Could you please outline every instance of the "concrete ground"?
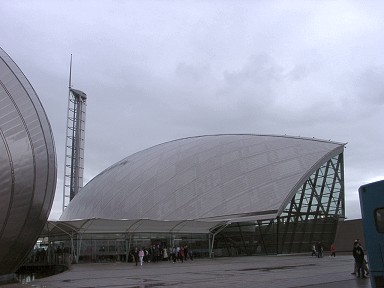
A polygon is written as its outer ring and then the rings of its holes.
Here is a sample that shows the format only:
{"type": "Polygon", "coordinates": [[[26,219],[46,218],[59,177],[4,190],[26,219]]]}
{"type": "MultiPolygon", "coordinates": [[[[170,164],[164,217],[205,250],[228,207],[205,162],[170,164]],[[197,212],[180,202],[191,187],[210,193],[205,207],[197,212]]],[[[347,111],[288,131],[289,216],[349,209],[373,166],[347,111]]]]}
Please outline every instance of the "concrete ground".
{"type": "Polygon", "coordinates": [[[68,271],[49,277],[35,280],[26,284],[11,284],[0,286],[2,288],[28,288],[33,287],[37,288],[72,287],[134,287],[143,288],[166,287],[215,288],[232,287],[256,287],[260,288],[267,287],[305,287],[318,288],[322,287],[339,288],[371,287],[369,278],[360,280],[351,274],[354,263],[351,255],[342,255],[335,258],[317,258],[305,255],[290,256],[264,256],[208,259],[197,259],[180,263],[163,262],[159,263],[144,263],[142,267],[129,263],[98,263],[73,265],[68,271]]]}

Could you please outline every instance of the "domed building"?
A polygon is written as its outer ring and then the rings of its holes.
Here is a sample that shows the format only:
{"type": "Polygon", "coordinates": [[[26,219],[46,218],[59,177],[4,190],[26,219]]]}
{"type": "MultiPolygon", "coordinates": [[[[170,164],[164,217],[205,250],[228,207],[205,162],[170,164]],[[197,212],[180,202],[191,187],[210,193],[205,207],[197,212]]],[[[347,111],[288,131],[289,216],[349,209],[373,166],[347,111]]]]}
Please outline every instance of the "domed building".
{"type": "Polygon", "coordinates": [[[47,233],[58,232],[57,240],[70,245],[72,239],[82,239],[73,244],[79,259],[97,260],[100,254],[127,256],[132,247],[157,245],[168,246],[188,245],[196,254],[221,256],[291,253],[310,251],[311,243],[320,241],[329,246],[334,240],[338,221],[345,218],[344,199],[344,172],[343,154],[345,143],[309,138],[272,135],[237,134],[223,134],[185,138],[168,142],[143,150],[125,158],[103,171],[83,187],[66,208],[59,221],[51,222],[46,228],[47,233]],[[66,235],[75,235],[70,239],[66,235]]]}
{"type": "Polygon", "coordinates": [[[56,183],[56,156],[52,132],[48,119],[37,95],[33,88],[23,73],[5,51],[0,48],[0,176],[0,282],[7,281],[12,278],[14,273],[22,263],[36,242],[46,222],[52,206],[56,183]]]}

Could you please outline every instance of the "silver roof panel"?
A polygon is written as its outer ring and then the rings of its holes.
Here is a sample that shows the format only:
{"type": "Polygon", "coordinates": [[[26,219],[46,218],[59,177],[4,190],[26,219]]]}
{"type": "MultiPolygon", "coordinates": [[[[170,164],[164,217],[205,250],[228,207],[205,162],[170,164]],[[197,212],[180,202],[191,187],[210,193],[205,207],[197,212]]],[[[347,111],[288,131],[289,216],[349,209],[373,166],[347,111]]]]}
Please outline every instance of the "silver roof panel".
{"type": "Polygon", "coordinates": [[[279,214],[306,179],[328,159],[343,152],[345,143],[341,143],[309,138],[269,135],[241,134],[228,134],[226,135],[213,135],[185,138],[168,142],[143,150],[125,158],[103,171],[88,183],[72,201],[61,216],[61,220],[102,218],[107,219],[146,219],[166,221],[198,220],[203,221],[241,221],[241,219],[268,219],[279,214]]]}

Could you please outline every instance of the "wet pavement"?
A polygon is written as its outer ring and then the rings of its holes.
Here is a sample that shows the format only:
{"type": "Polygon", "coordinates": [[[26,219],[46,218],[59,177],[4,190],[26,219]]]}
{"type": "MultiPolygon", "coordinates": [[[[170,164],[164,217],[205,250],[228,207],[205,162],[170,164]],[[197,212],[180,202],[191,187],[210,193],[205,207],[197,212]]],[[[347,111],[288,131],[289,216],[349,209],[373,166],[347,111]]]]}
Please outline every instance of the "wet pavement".
{"type": "Polygon", "coordinates": [[[135,287],[144,288],[167,287],[196,287],[200,288],[231,287],[256,287],[261,288],[268,287],[304,287],[318,288],[322,287],[339,288],[371,287],[369,278],[365,279],[360,279],[351,274],[354,264],[352,256],[348,255],[337,256],[336,258],[317,258],[305,255],[289,256],[280,256],[261,256],[226,258],[202,259],[173,263],[169,262],[149,263],[144,263],[142,267],[129,263],[98,263],[73,265],[68,271],[49,277],[35,280],[26,284],[11,284],[0,286],[2,288],[28,288],[33,287],[37,288],[72,287],[135,287]]]}

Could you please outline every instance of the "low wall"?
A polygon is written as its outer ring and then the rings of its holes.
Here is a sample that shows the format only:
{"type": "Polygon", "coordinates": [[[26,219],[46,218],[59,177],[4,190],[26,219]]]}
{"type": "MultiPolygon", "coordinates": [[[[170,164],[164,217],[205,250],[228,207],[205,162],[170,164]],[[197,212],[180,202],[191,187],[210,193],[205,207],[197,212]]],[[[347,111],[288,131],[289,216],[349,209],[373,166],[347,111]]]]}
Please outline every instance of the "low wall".
{"type": "Polygon", "coordinates": [[[335,241],[336,248],[338,252],[348,252],[352,253],[353,246],[355,238],[360,240],[364,248],[365,246],[364,235],[363,230],[362,219],[355,219],[353,220],[347,220],[339,222],[336,234],[335,241]]]}

